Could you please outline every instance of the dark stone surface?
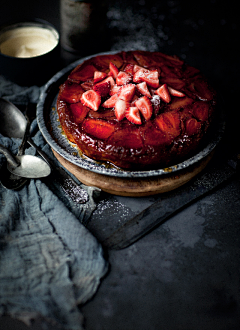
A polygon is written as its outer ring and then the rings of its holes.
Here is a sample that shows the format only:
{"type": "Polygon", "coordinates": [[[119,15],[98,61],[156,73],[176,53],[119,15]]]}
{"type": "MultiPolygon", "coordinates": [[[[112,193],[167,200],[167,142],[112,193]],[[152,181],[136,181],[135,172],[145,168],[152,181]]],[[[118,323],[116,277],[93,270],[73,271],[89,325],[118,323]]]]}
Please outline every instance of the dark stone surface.
{"type": "Polygon", "coordinates": [[[109,257],[111,269],[109,274],[102,284],[93,300],[85,305],[82,310],[86,318],[86,329],[163,329],[167,330],[178,329],[190,330],[231,329],[239,329],[240,312],[239,307],[239,244],[240,184],[239,180],[220,188],[217,192],[197,202],[178,214],[133,245],[123,250],[109,252],[109,257]]]}
{"type": "MultiPolygon", "coordinates": [[[[240,256],[240,180],[235,178],[207,196],[183,210],[139,241],[124,250],[114,251],[106,251],[110,266],[110,270],[93,299],[80,308],[85,316],[85,330],[143,330],[147,329],[182,330],[239,330],[240,322],[239,280],[240,276],[239,262],[240,256]]],[[[239,81],[239,56],[237,50],[239,35],[239,24],[236,1],[205,0],[201,1],[125,1],[111,1],[108,15],[109,25],[109,44],[105,46],[106,50],[138,48],[178,55],[190,64],[200,69],[211,81],[225,101],[228,120],[227,132],[225,142],[227,146],[224,150],[226,155],[239,147],[238,95],[239,81]]],[[[0,23],[4,23],[8,18],[17,19],[26,16],[36,16],[47,20],[59,27],[58,1],[35,1],[26,7],[27,0],[10,2],[2,1],[0,15],[0,23]],[[23,13],[19,8],[26,8],[23,13]]],[[[15,328],[26,329],[24,325],[5,317],[0,319],[0,330],[7,330],[15,328]]],[[[32,324],[31,330],[56,329],[45,321],[32,324]]],[[[64,53],[63,64],[68,63],[75,57],[64,53]]]]}

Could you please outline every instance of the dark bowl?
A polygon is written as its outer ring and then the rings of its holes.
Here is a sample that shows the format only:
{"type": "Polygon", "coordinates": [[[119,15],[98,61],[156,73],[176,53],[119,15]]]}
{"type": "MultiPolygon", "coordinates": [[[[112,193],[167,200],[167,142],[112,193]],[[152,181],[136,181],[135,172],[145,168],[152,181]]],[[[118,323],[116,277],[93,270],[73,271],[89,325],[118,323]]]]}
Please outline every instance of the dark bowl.
{"type": "Polygon", "coordinates": [[[53,74],[58,70],[60,63],[60,54],[59,35],[58,31],[54,27],[54,26],[47,22],[39,20],[35,20],[33,21],[19,22],[4,26],[0,28],[0,44],[5,41],[7,33],[11,32],[11,30],[23,27],[36,27],[46,29],[52,33],[57,42],[55,47],[51,49],[47,52],[41,55],[36,56],[32,57],[17,57],[6,55],[0,52],[0,74],[9,80],[21,86],[28,86],[35,85],[39,86],[44,85],[53,74]]]}

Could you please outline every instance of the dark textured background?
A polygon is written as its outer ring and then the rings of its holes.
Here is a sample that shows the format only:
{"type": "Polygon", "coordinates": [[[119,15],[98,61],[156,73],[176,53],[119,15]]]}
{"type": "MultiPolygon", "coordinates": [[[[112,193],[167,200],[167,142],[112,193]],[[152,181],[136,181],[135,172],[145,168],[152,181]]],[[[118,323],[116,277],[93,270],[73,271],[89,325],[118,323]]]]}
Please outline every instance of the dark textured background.
{"type": "MultiPolygon", "coordinates": [[[[111,265],[110,272],[104,280],[95,297],[82,308],[86,321],[86,330],[146,330],[201,330],[240,330],[239,280],[240,276],[239,261],[240,253],[240,179],[236,179],[181,212],[166,223],[127,249],[120,251],[108,251],[108,257],[111,265]]],[[[239,15],[236,1],[203,0],[199,1],[150,1],[124,1],[110,1],[108,15],[108,41],[103,50],[126,49],[135,48],[154,51],[159,51],[180,56],[189,64],[197,67],[208,77],[224,101],[227,115],[227,131],[223,153],[229,154],[234,150],[239,151],[239,106],[238,102],[239,86],[239,15]]],[[[54,24],[59,30],[59,0],[11,1],[1,0],[0,13],[0,23],[27,17],[37,17],[45,19],[54,24]]],[[[13,321],[5,317],[0,320],[0,330],[11,330],[13,321]]],[[[32,329],[54,329],[42,319],[37,323],[33,324],[32,329]]],[[[16,328],[20,330],[25,329],[24,325],[17,322],[16,328]]],[[[71,60],[68,56],[63,56],[63,65],[71,60]]]]}

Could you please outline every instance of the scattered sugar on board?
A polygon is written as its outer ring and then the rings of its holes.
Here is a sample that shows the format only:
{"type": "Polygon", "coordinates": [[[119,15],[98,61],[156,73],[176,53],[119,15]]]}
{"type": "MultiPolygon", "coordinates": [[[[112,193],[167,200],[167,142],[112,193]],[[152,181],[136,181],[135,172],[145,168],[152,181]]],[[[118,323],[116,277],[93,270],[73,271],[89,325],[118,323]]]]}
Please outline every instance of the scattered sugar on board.
{"type": "Polygon", "coordinates": [[[116,200],[104,200],[99,203],[97,209],[94,213],[98,215],[99,220],[103,220],[106,219],[106,215],[108,218],[110,215],[119,222],[124,222],[125,219],[128,218],[131,212],[131,210],[123,204],[116,200]]]}

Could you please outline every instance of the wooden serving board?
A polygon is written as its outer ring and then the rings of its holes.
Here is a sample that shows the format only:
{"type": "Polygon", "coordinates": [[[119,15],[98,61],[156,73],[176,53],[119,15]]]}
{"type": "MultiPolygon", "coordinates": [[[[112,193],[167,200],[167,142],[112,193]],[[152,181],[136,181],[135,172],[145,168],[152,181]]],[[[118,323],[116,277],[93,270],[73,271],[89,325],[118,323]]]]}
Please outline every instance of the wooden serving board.
{"type": "Polygon", "coordinates": [[[214,151],[213,151],[207,156],[193,165],[176,173],[170,173],[163,175],[145,178],[124,178],[105,175],[96,173],[82,168],[70,162],[57,153],[56,151],[52,150],[55,156],[62,166],[75,176],[79,181],[88,186],[95,186],[108,193],[121,196],[137,197],[148,196],[167,192],[175,189],[185,184],[193,178],[204,169],[211,159],[213,155],[214,151]]]}

